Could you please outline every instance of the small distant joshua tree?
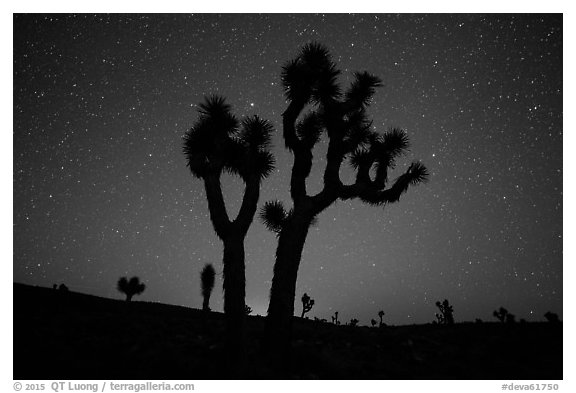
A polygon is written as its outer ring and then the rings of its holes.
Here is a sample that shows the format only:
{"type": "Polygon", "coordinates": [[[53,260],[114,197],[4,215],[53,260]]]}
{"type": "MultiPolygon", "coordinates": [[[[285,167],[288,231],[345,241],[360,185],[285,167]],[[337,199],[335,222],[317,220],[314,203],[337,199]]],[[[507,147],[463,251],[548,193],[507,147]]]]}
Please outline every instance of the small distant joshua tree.
{"type": "Polygon", "coordinates": [[[440,313],[435,315],[439,324],[454,324],[453,311],[453,307],[449,303],[449,302],[446,298],[443,302],[437,301],[436,304],[440,311],[440,313]]]}
{"type": "Polygon", "coordinates": [[[495,310],[493,313],[493,316],[497,318],[500,322],[504,323],[506,320],[506,316],[508,313],[508,312],[505,308],[501,307],[500,306],[499,310],[495,310]]]}
{"type": "Polygon", "coordinates": [[[311,310],[314,305],[314,300],[309,297],[305,292],[301,299],[303,304],[303,308],[301,316],[301,318],[304,318],[305,314],[311,310]]]}
{"type": "Polygon", "coordinates": [[[355,327],[358,325],[359,321],[358,319],[353,318],[352,320],[351,318],[350,325],[350,326],[355,327]]]}
{"type": "Polygon", "coordinates": [[[379,327],[383,327],[384,325],[383,320],[383,316],[385,315],[384,311],[380,310],[378,313],[379,319],[380,317],[379,327]]]}
{"type": "Polygon", "coordinates": [[[211,264],[206,264],[201,272],[201,284],[203,300],[203,311],[210,311],[209,303],[210,299],[211,293],[213,289],[215,281],[215,270],[211,264]]]}
{"type": "Polygon", "coordinates": [[[505,308],[501,307],[500,306],[499,310],[493,312],[493,315],[502,323],[514,323],[515,321],[515,316],[507,311],[505,308]]]}
{"type": "Polygon", "coordinates": [[[247,305],[245,305],[245,315],[250,315],[252,312],[253,311],[251,307],[247,305]]]}
{"type": "Polygon", "coordinates": [[[64,284],[63,283],[58,286],[57,284],[53,284],[53,290],[58,290],[64,292],[65,292],[69,291],[68,287],[64,284]]]}
{"type": "Polygon", "coordinates": [[[336,325],[340,325],[340,322],[338,320],[338,312],[335,312],[334,316],[330,317],[332,318],[332,323],[336,325]]]}
{"type": "Polygon", "coordinates": [[[549,311],[545,313],[544,316],[548,322],[553,323],[559,323],[560,321],[558,315],[549,311]]]}
{"type": "Polygon", "coordinates": [[[130,302],[134,295],[139,295],[144,292],[146,287],[144,283],[141,283],[139,278],[135,276],[128,280],[127,277],[121,277],[117,284],[117,290],[126,295],[126,301],[130,302]]]}
{"type": "Polygon", "coordinates": [[[376,327],[374,326],[378,323],[377,322],[375,319],[371,319],[371,323],[372,327],[376,327]]]}

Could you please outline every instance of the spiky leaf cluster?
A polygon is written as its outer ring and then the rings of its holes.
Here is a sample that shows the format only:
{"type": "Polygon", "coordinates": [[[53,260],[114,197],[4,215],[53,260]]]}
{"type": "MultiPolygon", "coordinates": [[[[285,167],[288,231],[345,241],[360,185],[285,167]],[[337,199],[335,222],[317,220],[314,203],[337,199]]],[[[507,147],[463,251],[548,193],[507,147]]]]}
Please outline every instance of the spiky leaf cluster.
{"type": "Polygon", "coordinates": [[[244,119],[239,128],[239,122],[231,112],[231,108],[221,96],[211,96],[199,105],[199,118],[190,130],[184,135],[184,151],[188,165],[193,175],[200,179],[209,173],[218,174],[224,170],[240,176],[246,180],[250,175],[257,174],[262,179],[270,174],[274,166],[274,159],[269,150],[273,128],[271,124],[255,115],[244,119]]]}
{"type": "Polygon", "coordinates": [[[380,78],[365,71],[363,72],[354,72],[354,80],[346,93],[346,97],[347,102],[354,104],[355,107],[363,108],[369,105],[373,96],[375,95],[376,88],[382,86],[382,82],[380,78]]]}
{"type": "Polygon", "coordinates": [[[288,214],[285,210],[283,204],[279,201],[269,201],[265,203],[260,212],[260,217],[265,226],[271,231],[279,234],[281,231],[285,222],[288,217],[288,214]]]}
{"type": "Polygon", "coordinates": [[[331,57],[327,48],[319,43],[311,43],[304,46],[298,56],[285,64],[283,67],[281,78],[286,97],[290,101],[296,101],[305,104],[311,102],[320,102],[329,99],[336,99],[341,96],[341,92],[337,82],[337,78],[340,72],[332,61],[331,57]]]}
{"type": "Polygon", "coordinates": [[[245,179],[256,174],[262,179],[268,177],[274,168],[275,161],[273,156],[269,151],[273,129],[272,125],[266,120],[260,118],[256,115],[243,119],[241,128],[234,137],[233,143],[238,153],[232,154],[225,160],[228,164],[225,169],[232,173],[236,174],[245,179]]]}

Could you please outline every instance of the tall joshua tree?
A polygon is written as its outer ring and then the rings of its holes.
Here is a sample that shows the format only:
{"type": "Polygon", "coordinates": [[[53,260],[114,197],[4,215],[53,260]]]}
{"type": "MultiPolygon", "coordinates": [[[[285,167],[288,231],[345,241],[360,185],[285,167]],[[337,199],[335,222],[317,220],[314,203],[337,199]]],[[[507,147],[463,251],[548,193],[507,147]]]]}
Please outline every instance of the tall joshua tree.
{"type": "Polygon", "coordinates": [[[222,97],[212,96],[199,105],[199,117],[184,137],[184,153],[193,176],[203,181],[207,199],[211,222],[216,233],[223,243],[224,305],[226,324],[226,339],[231,365],[241,365],[244,352],[245,287],[245,263],[244,240],[257,209],[261,183],[272,171],[274,164],[273,156],[269,151],[271,134],[273,129],[270,123],[256,116],[246,118],[241,122],[231,113],[231,109],[222,97]],[[240,208],[237,216],[233,221],[228,216],[222,192],[220,179],[223,172],[239,176],[245,184],[245,188],[240,208]]]}
{"type": "MultiPolygon", "coordinates": [[[[141,283],[138,277],[135,276],[128,280],[127,277],[122,277],[118,280],[117,287],[118,291],[126,295],[126,301],[130,302],[134,295],[139,295],[144,292],[146,287],[144,283],[141,283]]],[[[60,289],[62,289],[62,283],[60,289]]]]}
{"type": "Polygon", "coordinates": [[[261,217],[266,226],[277,234],[278,240],[267,321],[267,341],[270,354],[283,358],[289,348],[297,275],[303,249],[310,226],[321,212],[338,200],[358,199],[370,205],[381,206],[399,201],[400,197],[409,187],[428,180],[428,173],[424,165],[415,161],[392,184],[389,180],[389,170],[395,167],[396,160],[408,150],[409,142],[407,134],[401,129],[392,129],[384,134],[377,133],[367,115],[367,109],[377,87],[381,86],[381,79],[366,72],[357,72],[351,85],[343,92],[337,80],[340,71],[332,60],[328,50],[320,44],[312,43],[304,46],[298,55],[283,66],[282,81],[288,105],[283,114],[283,137],[286,147],[294,156],[290,182],[290,194],[293,206],[288,212],[279,201],[267,202],[261,212],[261,217]],[[310,174],[313,162],[313,149],[323,134],[327,136],[328,144],[322,190],[315,195],[309,195],[306,188],[306,180],[310,174]],[[344,184],[340,177],[340,167],[346,160],[356,172],[355,181],[351,184],[344,184]]]}
{"type": "Polygon", "coordinates": [[[201,287],[203,299],[203,311],[210,311],[209,305],[211,293],[213,289],[215,281],[215,270],[211,264],[206,264],[201,272],[201,287]]]}

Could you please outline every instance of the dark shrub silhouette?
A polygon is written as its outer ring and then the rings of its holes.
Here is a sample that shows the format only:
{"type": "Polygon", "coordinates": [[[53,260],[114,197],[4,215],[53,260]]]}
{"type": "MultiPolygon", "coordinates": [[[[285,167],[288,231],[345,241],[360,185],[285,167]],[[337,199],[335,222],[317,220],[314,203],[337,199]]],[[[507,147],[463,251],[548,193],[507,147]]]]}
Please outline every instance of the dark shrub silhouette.
{"type": "Polygon", "coordinates": [[[293,206],[287,211],[279,201],[267,202],[261,212],[261,217],[266,226],[278,235],[278,241],[267,320],[267,340],[269,353],[274,355],[277,360],[286,359],[290,341],[298,269],[309,228],[319,214],[338,200],[358,199],[373,206],[382,206],[399,201],[401,196],[409,187],[428,180],[428,170],[419,162],[413,162],[404,173],[391,182],[389,170],[395,167],[397,159],[407,151],[409,144],[408,136],[403,130],[395,128],[384,134],[376,133],[366,111],[376,90],[382,83],[379,78],[366,72],[355,72],[351,86],[343,92],[337,80],[340,71],[332,60],[328,50],[322,45],[313,43],[304,46],[298,55],[284,65],[281,79],[288,105],[283,114],[283,137],[286,147],[294,156],[290,182],[290,194],[293,206]],[[322,189],[317,195],[309,195],[306,186],[306,180],[311,172],[313,161],[313,149],[323,134],[327,136],[328,144],[322,189]],[[344,185],[340,177],[340,169],[343,162],[348,162],[356,174],[354,183],[344,185]]]}
{"type": "Polygon", "coordinates": [[[250,306],[246,305],[245,306],[245,310],[244,308],[245,315],[247,315],[251,314],[253,310],[252,309],[250,306]]]}
{"type": "Polygon", "coordinates": [[[448,303],[450,302],[446,299],[442,302],[438,301],[434,304],[439,308],[440,312],[440,313],[435,314],[438,322],[440,324],[452,324],[454,323],[453,312],[453,307],[448,303]]]}
{"type": "Polygon", "coordinates": [[[509,311],[502,307],[500,307],[499,310],[494,311],[493,314],[500,322],[505,323],[509,321],[513,321],[515,317],[508,312],[509,311]],[[511,315],[511,317],[508,316],[511,315]]]}
{"type": "Polygon", "coordinates": [[[199,105],[199,118],[184,137],[184,152],[188,166],[193,176],[203,181],[207,199],[211,222],[216,233],[223,243],[224,307],[226,323],[226,335],[228,362],[232,373],[239,373],[245,356],[245,263],[244,240],[257,209],[261,182],[273,171],[274,159],[269,150],[273,128],[269,122],[256,116],[247,117],[240,123],[231,112],[231,108],[222,97],[212,96],[199,105]],[[237,217],[233,220],[229,219],[224,200],[220,180],[223,172],[239,176],[245,184],[244,194],[237,217]]]}
{"type": "Polygon", "coordinates": [[[211,293],[213,289],[215,281],[215,270],[211,264],[206,264],[201,272],[201,284],[203,300],[203,305],[202,309],[205,311],[210,311],[209,305],[211,293]]]}
{"type": "Polygon", "coordinates": [[[350,325],[350,326],[355,327],[358,325],[359,321],[358,319],[353,318],[352,320],[351,318],[350,325]]]}
{"type": "Polygon", "coordinates": [[[309,297],[305,292],[301,299],[303,304],[303,308],[301,316],[303,318],[307,312],[309,312],[312,308],[314,304],[314,300],[309,297]]]}
{"type": "Polygon", "coordinates": [[[475,323],[483,323],[482,319],[476,318],[475,321],[475,323]]]}
{"type": "Polygon", "coordinates": [[[509,312],[506,316],[506,323],[507,323],[511,324],[516,322],[515,317],[516,316],[510,313],[509,312]]]}
{"type": "Polygon", "coordinates": [[[126,301],[130,301],[134,295],[139,295],[144,292],[146,287],[144,283],[141,283],[139,278],[135,276],[128,280],[127,277],[121,277],[117,284],[117,290],[126,295],[126,301]]]}
{"type": "Polygon", "coordinates": [[[372,327],[376,327],[375,326],[377,323],[377,321],[373,319],[371,319],[371,323],[372,327]]]}
{"type": "Polygon", "coordinates": [[[544,316],[548,322],[552,323],[556,323],[560,322],[558,315],[549,311],[545,313],[544,316]]]}
{"type": "Polygon", "coordinates": [[[333,324],[338,325],[341,323],[338,320],[338,312],[335,312],[334,316],[331,317],[332,321],[333,324]]]}
{"type": "Polygon", "coordinates": [[[67,286],[63,283],[59,285],[58,290],[62,292],[68,292],[69,290],[67,286]]]}
{"type": "Polygon", "coordinates": [[[378,315],[380,319],[379,326],[379,327],[383,327],[385,324],[383,322],[383,317],[385,314],[385,312],[381,310],[381,311],[378,312],[378,315]]]}

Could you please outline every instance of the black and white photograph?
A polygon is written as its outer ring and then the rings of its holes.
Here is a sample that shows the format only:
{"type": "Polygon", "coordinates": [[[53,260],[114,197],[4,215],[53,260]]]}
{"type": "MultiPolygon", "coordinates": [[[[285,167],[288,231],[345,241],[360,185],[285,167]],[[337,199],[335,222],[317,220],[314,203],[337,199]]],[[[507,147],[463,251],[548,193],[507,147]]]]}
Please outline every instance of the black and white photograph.
{"type": "Polygon", "coordinates": [[[510,12],[369,13],[225,12],[218,13],[13,13],[12,108],[13,266],[12,300],[13,381],[52,380],[220,381],[225,380],[365,380],[535,381],[556,391],[564,378],[563,238],[563,13],[510,12]]]}

